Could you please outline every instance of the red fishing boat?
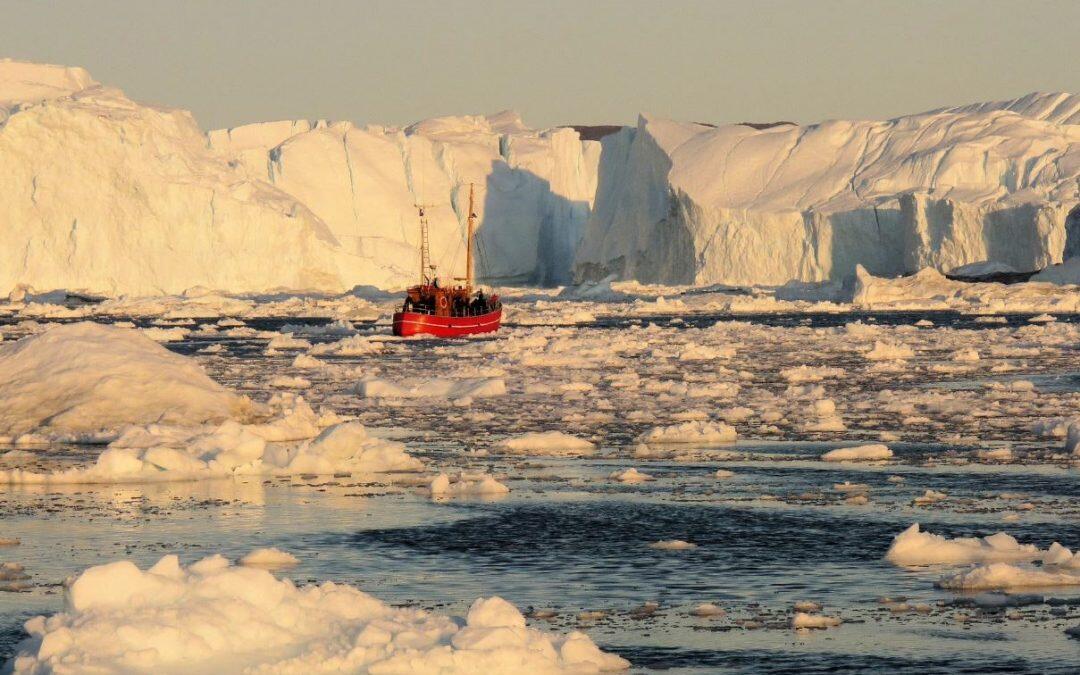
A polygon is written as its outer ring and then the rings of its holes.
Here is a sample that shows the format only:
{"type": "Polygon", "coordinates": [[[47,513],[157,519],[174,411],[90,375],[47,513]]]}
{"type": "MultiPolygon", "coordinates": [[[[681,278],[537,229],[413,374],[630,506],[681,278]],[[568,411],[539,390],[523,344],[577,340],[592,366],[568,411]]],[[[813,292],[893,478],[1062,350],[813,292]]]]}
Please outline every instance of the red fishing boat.
{"type": "Polygon", "coordinates": [[[429,250],[428,223],[423,206],[419,206],[421,233],[420,247],[421,267],[420,285],[409,287],[401,310],[393,315],[393,334],[399,336],[426,334],[438,337],[455,337],[497,331],[501,323],[502,307],[498,294],[488,296],[481,290],[473,291],[472,252],[475,221],[473,184],[470,184],[467,226],[466,277],[454,281],[464,281],[463,285],[441,286],[435,274],[435,267],[429,264],[430,254],[429,250]]]}

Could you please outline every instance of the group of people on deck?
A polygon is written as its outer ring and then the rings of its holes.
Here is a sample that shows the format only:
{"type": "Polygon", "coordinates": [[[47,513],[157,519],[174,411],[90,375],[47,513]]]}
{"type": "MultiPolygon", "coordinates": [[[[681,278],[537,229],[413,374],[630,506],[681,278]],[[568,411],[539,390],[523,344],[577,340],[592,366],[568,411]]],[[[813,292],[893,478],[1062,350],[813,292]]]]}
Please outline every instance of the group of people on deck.
{"type": "Polygon", "coordinates": [[[471,298],[464,295],[439,292],[440,286],[437,278],[431,283],[436,292],[423,295],[416,302],[410,297],[406,297],[404,304],[403,311],[430,314],[437,314],[437,305],[442,300],[449,302],[450,316],[476,316],[485,314],[492,310],[491,303],[481,289],[471,298]]]}

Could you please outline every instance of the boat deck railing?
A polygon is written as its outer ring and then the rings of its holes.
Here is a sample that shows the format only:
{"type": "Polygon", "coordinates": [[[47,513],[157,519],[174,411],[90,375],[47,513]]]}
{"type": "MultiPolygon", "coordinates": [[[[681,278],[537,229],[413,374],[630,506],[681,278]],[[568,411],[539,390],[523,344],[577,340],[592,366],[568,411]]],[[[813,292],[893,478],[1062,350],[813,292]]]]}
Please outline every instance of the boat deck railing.
{"type": "MultiPolygon", "coordinates": [[[[482,311],[475,311],[470,308],[463,314],[459,314],[451,313],[450,317],[455,318],[477,316],[482,316],[496,311],[501,309],[501,302],[495,302],[482,311]]],[[[412,313],[432,316],[436,316],[436,311],[432,308],[423,307],[415,305],[405,311],[412,313]]]]}

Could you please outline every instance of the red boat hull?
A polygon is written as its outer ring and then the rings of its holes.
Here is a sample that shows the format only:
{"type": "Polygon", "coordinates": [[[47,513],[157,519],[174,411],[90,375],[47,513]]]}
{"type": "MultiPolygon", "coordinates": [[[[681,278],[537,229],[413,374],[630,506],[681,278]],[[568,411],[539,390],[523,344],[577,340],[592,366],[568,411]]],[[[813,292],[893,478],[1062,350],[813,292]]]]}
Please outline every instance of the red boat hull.
{"type": "Polygon", "coordinates": [[[419,334],[426,334],[438,337],[456,337],[497,331],[501,323],[501,308],[482,315],[462,317],[449,317],[413,312],[396,312],[393,316],[393,334],[399,336],[409,336],[419,334]]]}

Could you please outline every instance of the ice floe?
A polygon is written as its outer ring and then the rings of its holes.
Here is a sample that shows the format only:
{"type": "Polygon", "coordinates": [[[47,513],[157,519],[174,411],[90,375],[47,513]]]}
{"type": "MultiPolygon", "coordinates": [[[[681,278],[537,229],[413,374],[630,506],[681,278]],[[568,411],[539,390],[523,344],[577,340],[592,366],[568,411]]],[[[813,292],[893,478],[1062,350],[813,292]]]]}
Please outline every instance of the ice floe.
{"type": "Polygon", "coordinates": [[[498,445],[499,449],[510,454],[522,454],[560,456],[578,456],[594,454],[596,448],[595,444],[587,440],[559,431],[524,433],[501,441],[498,445]]]}
{"type": "Polygon", "coordinates": [[[629,663],[616,655],[602,652],[583,632],[556,635],[528,627],[520,611],[498,596],[475,600],[463,620],[410,608],[395,608],[349,585],[328,582],[300,587],[263,569],[232,565],[221,556],[210,556],[185,567],[171,554],[144,571],[128,560],[88,568],[69,584],[65,610],[50,617],[38,616],[25,623],[30,637],[19,645],[9,667],[16,673],[107,672],[199,672],[203,673],[424,672],[457,673],[495,672],[584,673],[626,669],[629,663]]]}
{"type": "Polygon", "coordinates": [[[509,488],[490,475],[461,473],[455,476],[440,472],[429,484],[429,493],[434,498],[439,498],[469,496],[496,496],[506,494],[510,492],[509,488]]]}
{"type": "Polygon", "coordinates": [[[949,538],[920,530],[919,524],[915,523],[895,537],[885,556],[886,560],[897,565],[912,566],[1043,560],[1046,552],[1031,544],[1021,544],[1013,537],[1003,532],[980,538],[949,538]]]}
{"type": "Polygon", "coordinates": [[[45,332],[0,346],[0,434],[16,436],[33,431],[74,434],[118,429],[130,424],[197,424],[221,421],[250,412],[251,404],[210,379],[195,361],[173,353],[133,330],[85,322],[55,326],[45,332]]]}
{"type": "Polygon", "coordinates": [[[737,433],[734,427],[722,422],[689,421],[681,424],[655,427],[643,433],[638,437],[638,441],[647,444],[690,444],[727,443],[734,442],[737,438],[737,433]]]}
{"type": "Polygon", "coordinates": [[[43,483],[47,484],[169,481],[224,477],[236,475],[280,475],[420,471],[424,464],[408,454],[403,443],[371,437],[364,426],[355,422],[340,422],[325,428],[313,439],[297,443],[284,443],[277,439],[297,429],[286,417],[266,425],[244,425],[231,420],[218,426],[188,427],[152,426],[131,428],[105,448],[93,464],[87,467],[41,473],[20,469],[0,471],[0,483],[43,483]]]}
{"type": "Polygon", "coordinates": [[[506,395],[505,381],[499,377],[464,378],[458,380],[448,379],[432,379],[413,382],[399,383],[375,377],[362,380],[356,385],[356,391],[363,398],[400,398],[404,399],[427,398],[447,399],[452,400],[506,395]]]}
{"type": "Polygon", "coordinates": [[[859,446],[834,449],[823,454],[821,459],[828,462],[863,461],[879,461],[889,459],[893,457],[893,452],[886,445],[880,444],[873,444],[859,446]]]}

